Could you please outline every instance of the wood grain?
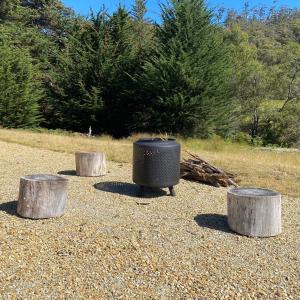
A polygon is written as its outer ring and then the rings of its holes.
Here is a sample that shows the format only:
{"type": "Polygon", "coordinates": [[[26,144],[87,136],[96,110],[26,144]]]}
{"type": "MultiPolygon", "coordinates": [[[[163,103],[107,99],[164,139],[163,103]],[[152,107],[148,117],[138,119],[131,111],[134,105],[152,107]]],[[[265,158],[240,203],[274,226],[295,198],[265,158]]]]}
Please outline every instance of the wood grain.
{"type": "Polygon", "coordinates": [[[228,223],[230,228],[234,231],[243,235],[251,236],[264,237],[275,236],[281,233],[281,195],[278,193],[267,189],[247,188],[234,188],[228,192],[228,223]]]}
{"type": "Polygon", "coordinates": [[[45,174],[38,174],[36,175],[28,175],[20,178],[20,183],[19,194],[17,208],[17,212],[20,216],[33,219],[42,219],[62,216],[64,213],[67,197],[68,180],[60,176],[49,175],[45,174]]]}
{"type": "Polygon", "coordinates": [[[98,176],[102,176],[106,174],[106,157],[105,153],[101,152],[76,152],[75,154],[76,166],[76,172],[77,176],[90,177],[98,176]]]}

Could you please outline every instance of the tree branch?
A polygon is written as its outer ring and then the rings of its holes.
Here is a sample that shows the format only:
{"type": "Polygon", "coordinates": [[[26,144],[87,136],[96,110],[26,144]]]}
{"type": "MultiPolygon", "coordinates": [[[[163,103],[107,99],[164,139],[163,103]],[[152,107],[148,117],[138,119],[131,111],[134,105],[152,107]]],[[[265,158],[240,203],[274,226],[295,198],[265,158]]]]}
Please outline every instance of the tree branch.
{"type": "Polygon", "coordinates": [[[294,100],[296,98],[292,96],[292,89],[294,81],[296,80],[297,74],[299,70],[300,69],[296,69],[293,76],[292,77],[290,82],[289,87],[287,98],[284,103],[282,107],[279,110],[279,112],[282,112],[288,103],[294,100]]]}

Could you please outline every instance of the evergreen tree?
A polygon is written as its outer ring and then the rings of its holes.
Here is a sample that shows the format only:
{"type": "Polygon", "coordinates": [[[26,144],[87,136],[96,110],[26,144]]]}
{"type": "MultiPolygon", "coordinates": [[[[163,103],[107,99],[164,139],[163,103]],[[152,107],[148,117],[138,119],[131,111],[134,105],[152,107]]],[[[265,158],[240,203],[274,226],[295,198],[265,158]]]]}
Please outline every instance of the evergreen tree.
{"type": "Polygon", "coordinates": [[[39,29],[43,34],[50,36],[60,36],[66,33],[66,29],[67,29],[70,22],[74,17],[74,13],[72,10],[65,7],[60,0],[1,0],[0,7],[0,20],[4,20],[8,21],[19,22],[28,27],[35,27],[39,29]]]}
{"type": "Polygon", "coordinates": [[[123,104],[122,99],[122,93],[125,89],[128,77],[127,73],[131,67],[126,32],[128,25],[129,16],[127,11],[121,7],[110,18],[104,10],[95,15],[92,13],[90,20],[78,22],[74,27],[73,33],[69,38],[69,43],[65,53],[61,57],[57,80],[52,89],[53,93],[52,99],[58,99],[54,102],[52,115],[56,116],[56,125],[68,129],[82,131],[86,131],[89,126],[92,126],[94,132],[108,132],[115,135],[120,134],[124,134],[125,127],[123,123],[123,118],[126,114],[126,108],[123,104]]]}
{"type": "Polygon", "coordinates": [[[42,96],[42,91],[39,85],[35,80],[34,76],[35,72],[28,52],[2,44],[0,47],[0,56],[2,60],[0,67],[0,122],[1,126],[18,128],[31,127],[37,126],[40,122],[40,118],[38,110],[39,106],[38,103],[42,96]]]}
{"type": "Polygon", "coordinates": [[[30,0],[2,0],[0,6],[0,35],[0,43],[2,42],[13,48],[20,48],[30,55],[35,72],[34,79],[38,85],[42,85],[44,90],[43,96],[39,103],[40,111],[45,118],[41,125],[44,126],[52,126],[51,108],[54,104],[50,91],[56,78],[56,66],[58,62],[58,58],[67,43],[67,38],[71,25],[76,19],[71,10],[65,8],[59,0],[46,0],[40,1],[30,0]]]}
{"type": "Polygon", "coordinates": [[[143,97],[143,92],[140,88],[139,81],[133,80],[138,76],[144,72],[143,68],[147,59],[148,59],[152,56],[157,45],[155,35],[155,28],[151,22],[146,17],[147,10],[145,0],[136,0],[131,12],[131,18],[128,19],[127,25],[123,29],[125,33],[127,48],[123,56],[123,60],[127,62],[123,69],[124,79],[124,84],[119,94],[120,104],[121,104],[116,110],[116,119],[119,121],[115,123],[120,128],[124,128],[123,134],[128,135],[136,130],[136,117],[140,112],[139,99],[143,97]]]}
{"type": "Polygon", "coordinates": [[[71,33],[68,38],[69,40],[64,50],[58,58],[59,62],[57,66],[57,76],[51,88],[51,101],[48,114],[51,119],[51,126],[78,131],[86,131],[90,125],[96,129],[97,120],[103,106],[102,92],[105,88],[104,75],[108,70],[109,62],[103,62],[102,57],[107,49],[104,44],[105,38],[108,33],[106,14],[103,12],[91,17],[92,21],[86,21],[82,20],[75,22],[71,33]]]}
{"type": "Polygon", "coordinates": [[[92,126],[94,132],[105,132],[118,137],[128,135],[133,127],[133,117],[135,110],[134,97],[138,87],[132,78],[142,71],[144,57],[150,53],[148,44],[139,43],[140,47],[137,47],[137,40],[142,39],[135,30],[135,21],[130,16],[126,9],[120,7],[113,15],[109,16],[104,10],[97,14],[92,14],[90,20],[77,23],[73,30],[73,34],[69,38],[69,43],[67,48],[68,54],[63,53],[58,72],[60,75],[52,88],[53,94],[51,99],[56,99],[52,108],[51,116],[56,116],[56,126],[82,131],[92,126]]]}
{"type": "Polygon", "coordinates": [[[104,126],[105,131],[117,137],[125,136],[129,134],[128,128],[131,121],[131,114],[129,109],[131,100],[127,94],[128,90],[132,91],[133,88],[130,76],[135,72],[137,62],[132,52],[132,45],[130,42],[131,27],[130,26],[131,19],[127,10],[121,7],[111,16],[108,24],[111,35],[110,43],[113,50],[113,56],[112,54],[113,63],[111,67],[110,74],[111,79],[110,92],[105,97],[105,122],[104,126]],[[108,123],[110,127],[106,127],[108,123]]]}
{"type": "Polygon", "coordinates": [[[147,12],[146,4],[146,0],[135,0],[135,2],[132,9],[132,15],[134,19],[135,20],[141,22],[145,21],[145,16],[147,12]]]}
{"type": "Polygon", "coordinates": [[[146,17],[147,10],[146,5],[146,0],[135,0],[135,3],[132,9],[131,15],[132,15],[131,25],[129,38],[130,38],[129,42],[132,47],[133,54],[138,61],[140,65],[142,64],[144,59],[152,55],[154,48],[155,50],[156,42],[155,44],[154,29],[155,29],[153,25],[146,17]]]}
{"type": "Polygon", "coordinates": [[[252,9],[247,5],[242,13],[230,12],[224,26],[216,23],[216,18],[205,6],[204,0],[172,0],[168,5],[162,6],[162,24],[153,24],[147,17],[146,0],[135,0],[131,12],[120,6],[111,16],[105,11],[92,15],[87,19],[77,16],[59,0],[0,0],[0,43],[2,63],[0,67],[1,89],[1,110],[0,123],[6,126],[33,126],[39,123],[38,109],[43,117],[42,126],[80,131],[87,131],[90,125],[95,133],[105,132],[120,137],[138,131],[165,132],[206,136],[212,133],[228,135],[232,129],[247,131],[253,136],[262,136],[266,142],[290,145],[296,141],[298,132],[295,128],[288,131],[285,124],[297,123],[299,98],[299,70],[300,14],[298,9],[268,9],[261,7],[252,9]],[[23,103],[28,109],[28,120],[19,109],[23,103]],[[289,123],[283,121],[290,113],[295,115],[289,117],[289,123]]]}
{"type": "Polygon", "coordinates": [[[226,122],[228,105],[228,98],[226,94],[226,77],[228,73],[228,63],[226,49],[220,29],[215,27],[212,23],[212,14],[205,6],[204,1],[198,0],[173,0],[168,7],[163,5],[162,12],[163,25],[157,27],[157,35],[160,43],[156,55],[147,62],[144,68],[144,73],[137,79],[141,84],[140,88],[143,92],[139,101],[140,105],[136,120],[138,125],[136,130],[163,131],[191,135],[198,134],[205,136],[211,132],[220,131],[226,122]]]}

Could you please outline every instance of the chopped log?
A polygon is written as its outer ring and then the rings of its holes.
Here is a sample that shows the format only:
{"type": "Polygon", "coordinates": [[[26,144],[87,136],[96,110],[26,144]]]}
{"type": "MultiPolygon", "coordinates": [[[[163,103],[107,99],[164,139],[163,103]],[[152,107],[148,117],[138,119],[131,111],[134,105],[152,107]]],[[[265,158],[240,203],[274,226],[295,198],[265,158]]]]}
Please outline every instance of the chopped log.
{"type": "Polygon", "coordinates": [[[76,172],[77,176],[90,177],[106,175],[106,157],[105,153],[101,152],[76,152],[75,154],[76,166],[76,172]]]}
{"type": "Polygon", "coordinates": [[[236,182],[233,174],[224,171],[220,169],[215,167],[207,162],[196,155],[188,152],[191,157],[181,162],[181,178],[195,181],[207,184],[218,187],[238,186],[236,182]]]}
{"type": "Polygon", "coordinates": [[[19,194],[17,206],[17,213],[22,217],[34,219],[42,219],[63,216],[67,197],[67,192],[68,180],[60,176],[41,174],[36,175],[29,175],[21,177],[20,182],[19,194]]]}
{"type": "Polygon", "coordinates": [[[236,232],[243,235],[259,237],[266,237],[275,236],[281,233],[281,195],[278,193],[271,190],[255,188],[235,188],[228,192],[228,224],[231,229],[236,232]]]}

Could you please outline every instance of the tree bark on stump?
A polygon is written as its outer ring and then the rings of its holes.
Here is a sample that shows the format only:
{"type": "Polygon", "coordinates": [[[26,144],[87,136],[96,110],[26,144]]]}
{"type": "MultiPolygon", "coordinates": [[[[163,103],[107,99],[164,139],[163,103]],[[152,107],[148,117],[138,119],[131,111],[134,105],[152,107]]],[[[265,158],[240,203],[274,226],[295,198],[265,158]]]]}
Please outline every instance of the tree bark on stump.
{"type": "Polygon", "coordinates": [[[67,195],[68,180],[60,176],[41,174],[29,175],[21,177],[20,182],[19,194],[17,206],[17,213],[22,217],[34,219],[42,219],[62,216],[66,205],[67,195]]]}
{"type": "Polygon", "coordinates": [[[102,176],[106,174],[106,157],[105,153],[101,152],[76,152],[75,154],[76,166],[76,172],[77,176],[90,177],[102,176]]]}
{"type": "Polygon", "coordinates": [[[266,237],[275,236],[281,233],[281,195],[278,193],[267,189],[251,188],[234,188],[228,192],[228,200],[227,204],[228,216],[228,224],[231,229],[236,232],[243,235],[261,237],[266,237]]]}

